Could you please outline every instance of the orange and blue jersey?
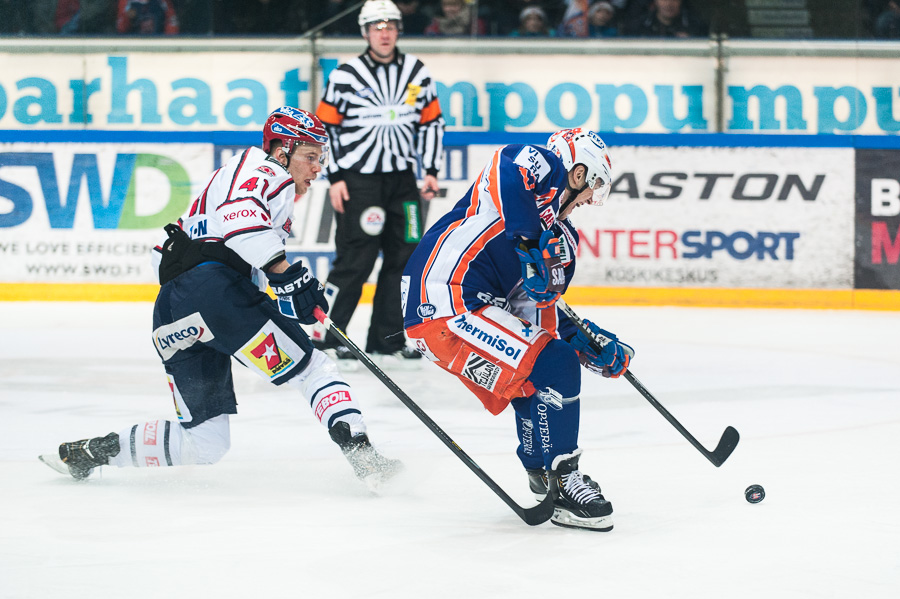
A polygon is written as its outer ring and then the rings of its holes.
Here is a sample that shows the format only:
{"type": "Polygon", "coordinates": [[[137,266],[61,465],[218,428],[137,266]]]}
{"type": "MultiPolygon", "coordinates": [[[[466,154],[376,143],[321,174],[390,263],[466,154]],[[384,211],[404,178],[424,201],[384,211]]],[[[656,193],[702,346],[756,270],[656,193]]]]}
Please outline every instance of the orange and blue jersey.
{"type": "Polygon", "coordinates": [[[567,283],[572,279],[578,235],[569,220],[558,221],[560,198],[566,188],[567,172],[558,156],[542,147],[516,144],[505,146],[496,151],[473,185],[454,207],[427,231],[407,264],[403,278],[404,324],[406,328],[438,318],[457,315],[489,304],[510,310],[510,302],[521,299],[521,263],[514,249],[522,238],[536,240],[544,230],[553,229],[561,240],[567,283]]]}

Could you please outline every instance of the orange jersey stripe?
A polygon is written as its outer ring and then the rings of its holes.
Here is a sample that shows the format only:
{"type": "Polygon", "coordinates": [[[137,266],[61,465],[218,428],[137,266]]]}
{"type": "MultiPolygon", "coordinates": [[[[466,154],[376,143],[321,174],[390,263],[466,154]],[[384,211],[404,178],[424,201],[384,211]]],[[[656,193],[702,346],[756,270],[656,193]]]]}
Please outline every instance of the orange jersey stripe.
{"type": "Polygon", "coordinates": [[[340,125],[344,118],[333,105],[329,104],[324,101],[321,101],[316,110],[316,114],[323,123],[331,125],[340,125]]]}
{"type": "Polygon", "coordinates": [[[437,98],[436,98],[426,106],[423,108],[420,114],[420,123],[425,124],[434,120],[441,116],[441,109],[437,98]]]}
{"type": "Polygon", "coordinates": [[[497,211],[503,221],[503,214],[500,193],[499,170],[500,172],[500,152],[497,151],[490,166],[490,170],[488,186],[488,190],[492,201],[497,211]]]}
{"type": "Polygon", "coordinates": [[[492,226],[475,240],[462,257],[457,267],[454,271],[450,279],[453,307],[455,312],[459,313],[466,311],[465,306],[463,301],[461,284],[471,262],[480,252],[489,241],[504,231],[505,227],[502,219],[492,226]]]}
{"type": "MultiPolygon", "coordinates": [[[[444,241],[449,234],[463,223],[464,219],[454,222],[444,231],[435,244],[426,262],[421,280],[420,297],[422,303],[427,303],[426,282],[428,274],[436,258],[439,251],[443,245],[444,241]]],[[[426,321],[431,319],[422,319],[426,321]]]]}
{"type": "Polygon", "coordinates": [[[556,305],[554,304],[546,308],[538,309],[539,319],[539,326],[547,331],[555,337],[557,336],[558,318],[556,305]]]}
{"type": "Polygon", "coordinates": [[[490,162],[481,172],[476,180],[476,184],[473,186],[473,190],[469,206],[466,213],[466,218],[473,217],[477,212],[480,197],[481,185],[486,173],[488,173],[488,192],[491,188],[490,179],[494,170],[494,164],[499,165],[499,157],[500,151],[496,151],[492,157],[490,162]]]}

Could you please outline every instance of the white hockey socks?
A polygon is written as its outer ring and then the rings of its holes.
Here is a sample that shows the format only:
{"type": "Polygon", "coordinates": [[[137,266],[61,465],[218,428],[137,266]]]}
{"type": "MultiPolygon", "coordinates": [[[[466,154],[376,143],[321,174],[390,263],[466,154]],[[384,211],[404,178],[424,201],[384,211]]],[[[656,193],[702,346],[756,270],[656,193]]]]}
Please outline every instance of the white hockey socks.
{"type": "Polygon", "coordinates": [[[160,467],[196,464],[211,464],[220,460],[230,448],[230,431],[228,415],[220,415],[190,429],[185,429],[177,422],[162,420],[153,421],[135,425],[118,433],[120,448],[119,454],[110,460],[110,464],[120,467],[160,467]]]}
{"type": "Polygon", "coordinates": [[[288,384],[297,387],[307,400],[314,415],[329,430],[338,421],[348,422],[352,435],[366,433],[366,428],[359,404],[355,398],[350,386],[339,376],[336,363],[321,351],[314,349],[309,363],[303,371],[291,379],[288,384]]]}

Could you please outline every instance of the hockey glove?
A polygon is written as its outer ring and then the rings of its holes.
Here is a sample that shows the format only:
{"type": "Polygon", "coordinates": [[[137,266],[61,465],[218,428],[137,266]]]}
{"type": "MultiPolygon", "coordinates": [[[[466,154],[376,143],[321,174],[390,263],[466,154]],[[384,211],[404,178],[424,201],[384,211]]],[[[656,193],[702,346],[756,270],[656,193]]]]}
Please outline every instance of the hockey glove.
{"type": "Polygon", "coordinates": [[[327,313],[329,307],[324,292],[324,287],[308,270],[301,262],[297,262],[281,273],[266,273],[273,292],[276,296],[279,311],[286,316],[296,319],[302,324],[314,324],[317,320],[314,315],[314,310],[317,306],[327,313]]]}
{"type": "Polygon", "coordinates": [[[601,335],[610,341],[601,347],[598,342],[589,338],[581,329],[568,341],[578,353],[581,362],[588,370],[608,378],[617,378],[625,372],[635,352],[633,348],[627,344],[620,342],[615,335],[599,327],[590,321],[585,319],[583,323],[590,330],[593,335],[601,335]]]}
{"type": "Polygon", "coordinates": [[[553,305],[565,289],[565,274],[560,255],[560,240],[550,231],[544,231],[537,245],[533,242],[522,240],[516,250],[521,264],[523,282],[522,287],[529,298],[537,302],[536,308],[544,308],[553,305]]]}

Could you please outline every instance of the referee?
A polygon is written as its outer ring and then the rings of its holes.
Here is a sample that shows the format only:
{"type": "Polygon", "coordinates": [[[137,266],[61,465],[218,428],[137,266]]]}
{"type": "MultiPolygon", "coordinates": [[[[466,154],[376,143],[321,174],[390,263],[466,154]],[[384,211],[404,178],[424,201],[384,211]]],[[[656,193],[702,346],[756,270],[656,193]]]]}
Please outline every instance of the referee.
{"type": "MultiPolygon", "coordinates": [[[[437,175],[441,165],[444,123],[431,74],[417,57],[397,51],[396,45],[402,27],[400,10],[389,0],[369,1],[363,5],[358,21],[369,48],[363,54],[337,68],[331,74],[317,113],[329,132],[332,156],[328,168],[330,201],[336,214],[336,258],[326,283],[331,302],[330,318],[345,331],[360,299],[363,285],[368,280],[380,251],[384,259],[378,275],[365,352],[415,360],[422,355],[406,347],[401,310],[401,276],[406,263],[423,233],[420,215],[421,199],[431,200],[438,188],[437,175]],[[425,173],[422,191],[417,188],[416,169],[418,158],[425,173]]],[[[339,358],[354,357],[330,336],[318,346],[323,349],[334,348],[339,358]]]]}

